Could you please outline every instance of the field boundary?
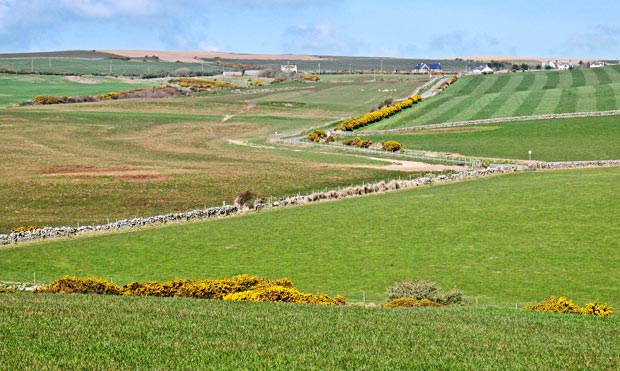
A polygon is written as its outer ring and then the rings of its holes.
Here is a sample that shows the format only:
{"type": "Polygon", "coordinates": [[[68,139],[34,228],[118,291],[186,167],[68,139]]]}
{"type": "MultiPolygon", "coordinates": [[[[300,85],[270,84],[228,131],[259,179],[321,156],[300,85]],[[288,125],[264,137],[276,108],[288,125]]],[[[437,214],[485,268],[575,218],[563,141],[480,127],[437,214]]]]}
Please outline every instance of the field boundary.
{"type": "Polygon", "coordinates": [[[438,183],[445,183],[517,171],[517,166],[503,166],[459,172],[447,175],[441,174],[433,177],[425,176],[412,179],[403,179],[384,181],[372,184],[364,184],[360,186],[350,186],[322,192],[316,192],[306,195],[298,195],[290,197],[284,197],[280,200],[272,202],[256,204],[252,209],[235,205],[228,205],[194,210],[183,213],[172,213],[154,216],[120,220],[102,225],[86,225],[74,227],[67,226],[59,227],[43,227],[31,231],[15,232],[8,234],[0,234],[0,246],[5,245],[67,237],[72,237],[89,233],[136,229],[151,226],[182,222],[227,217],[249,212],[257,212],[263,209],[271,209],[322,201],[339,199],[416,187],[438,183]]]}
{"type": "Polygon", "coordinates": [[[474,120],[450,122],[441,123],[437,124],[419,125],[404,128],[400,128],[381,130],[362,130],[354,132],[349,132],[345,134],[339,132],[338,134],[346,136],[362,135],[381,135],[391,133],[401,133],[441,128],[498,123],[502,123],[522,121],[544,120],[568,118],[592,117],[615,116],[620,115],[620,110],[612,110],[608,111],[580,112],[571,113],[549,114],[526,116],[520,116],[497,118],[474,120]]]}

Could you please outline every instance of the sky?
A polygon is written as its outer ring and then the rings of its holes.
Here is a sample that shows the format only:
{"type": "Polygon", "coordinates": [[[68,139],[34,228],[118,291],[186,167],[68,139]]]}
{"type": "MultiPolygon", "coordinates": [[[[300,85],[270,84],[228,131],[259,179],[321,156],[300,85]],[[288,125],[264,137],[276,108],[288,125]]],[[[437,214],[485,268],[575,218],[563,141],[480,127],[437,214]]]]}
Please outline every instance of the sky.
{"type": "Polygon", "coordinates": [[[220,51],[240,53],[275,54],[293,53],[298,54],[417,58],[453,58],[467,56],[513,56],[559,58],[620,59],[620,3],[615,0],[582,1],[532,0],[509,1],[451,0],[429,1],[407,0],[157,0],[0,0],[0,53],[43,51],[124,49],[220,51]]]}

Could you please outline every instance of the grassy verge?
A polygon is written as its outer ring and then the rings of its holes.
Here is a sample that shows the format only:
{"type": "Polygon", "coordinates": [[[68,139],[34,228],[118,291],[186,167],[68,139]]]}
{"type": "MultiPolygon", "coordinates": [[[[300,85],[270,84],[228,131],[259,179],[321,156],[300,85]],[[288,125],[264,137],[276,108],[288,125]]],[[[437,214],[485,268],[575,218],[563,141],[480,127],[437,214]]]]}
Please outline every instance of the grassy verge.
{"type": "Polygon", "coordinates": [[[601,318],[523,312],[512,309],[466,308],[406,310],[370,309],[352,307],[336,308],[296,305],[217,302],[199,300],[122,297],[33,295],[29,294],[0,294],[0,314],[3,320],[0,324],[0,369],[41,370],[150,370],[154,369],[205,370],[240,369],[263,370],[311,370],[324,369],[405,370],[419,369],[430,370],[540,370],[559,369],[582,370],[616,370],[619,356],[620,342],[617,335],[620,325],[617,317],[601,318]]]}
{"type": "Polygon", "coordinates": [[[271,277],[289,277],[303,291],[317,290],[331,295],[342,294],[352,301],[381,301],[388,285],[404,277],[433,279],[446,289],[457,287],[481,303],[513,305],[539,301],[551,295],[565,295],[581,303],[599,298],[613,306],[620,305],[620,283],[616,268],[620,263],[620,229],[615,221],[619,219],[620,202],[616,196],[620,169],[602,169],[512,174],[493,178],[260,213],[236,218],[156,228],[134,232],[60,240],[0,249],[0,281],[32,281],[34,273],[39,281],[50,281],[64,274],[101,277],[120,283],[181,278],[217,278],[247,273],[271,277]]]}

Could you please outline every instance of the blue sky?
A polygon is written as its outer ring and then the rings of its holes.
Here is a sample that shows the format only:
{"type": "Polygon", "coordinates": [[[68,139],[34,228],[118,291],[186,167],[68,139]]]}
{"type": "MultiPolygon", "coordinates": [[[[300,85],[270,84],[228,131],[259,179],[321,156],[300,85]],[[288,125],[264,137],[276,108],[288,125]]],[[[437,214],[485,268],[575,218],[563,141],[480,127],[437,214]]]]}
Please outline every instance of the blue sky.
{"type": "Polygon", "coordinates": [[[507,1],[451,0],[435,1],[399,0],[372,1],[368,0],[60,0],[0,0],[0,52],[48,51],[78,49],[206,50],[245,53],[301,53],[305,54],[431,58],[451,58],[470,55],[493,55],[571,58],[620,59],[620,5],[616,0],[582,1],[507,1]]]}

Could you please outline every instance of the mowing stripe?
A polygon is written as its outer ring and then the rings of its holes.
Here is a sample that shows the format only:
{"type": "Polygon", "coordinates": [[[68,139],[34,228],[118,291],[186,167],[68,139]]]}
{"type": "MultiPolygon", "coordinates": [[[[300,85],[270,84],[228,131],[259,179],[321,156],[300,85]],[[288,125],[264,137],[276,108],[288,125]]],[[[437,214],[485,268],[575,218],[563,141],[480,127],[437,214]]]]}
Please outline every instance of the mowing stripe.
{"type": "Polygon", "coordinates": [[[512,74],[510,79],[508,83],[500,92],[503,93],[516,92],[518,85],[519,87],[524,79],[528,74],[522,73],[518,73],[520,74],[512,74]]]}
{"type": "Polygon", "coordinates": [[[599,84],[608,84],[612,83],[612,81],[608,73],[606,68],[596,68],[592,70],[595,74],[598,80],[599,84]]]}
{"type": "Polygon", "coordinates": [[[577,88],[572,89],[577,93],[577,102],[575,110],[577,112],[587,112],[598,111],[596,107],[596,99],[597,101],[596,92],[596,86],[586,86],[577,88]]]}
{"type": "Polygon", "coordinates": [[[559,101],[554,109],[553,113],[567,113],[576,111],[577,100],[577,96],[574,89],[562,89],[561,95],[559,101]]]}
{"type": "Polygon", "coordinates": [[[514,97],[514,95],[510,93],[498,93],[491,99],[474,115],[470,115],[469,120],[477,119],[481,119],[493,117],[499,117],[501,116],[496,116],[500,108],[504,106],[508,100],[514,97]]]}
{"type": "Polygon", "coordinates": [[[558,88],[569,88],[572,86],[573,82],[573,75],[572,71],[567,71],[559,73],[560,79],[560,81],[558,85],[558,88]]]}
{"type": "Polygon", "coordinates": [[[528,91],[530,88],[534,83],[536,79],[537,75],[541,75],[542,74],[526,73],[525,73],[523,78],[521,82],[514,91],[528,91]]]}
{"type": "Polygon", "coordinates": [[[598,85],[594,86],[595,90],[596,104],[596,110],[600,111],[616,109],[616,98],[614,90],[610,84],[604,85],[598,85]]]}
{"type": "Polygon", "coordinates": [[[530,92],[524,91],[518,91],[520,92],[506,93],[508,98],[501,107],[499,106],[493,116],[496,117],[510,117],[515,115],[515,113],[524,102],[526,97],[530,94],[530,92]]]}
{"type": "Polygon", "coordinates": [[[597,85],[599,82],[597,77],[596,76],[595,72],[591,69],[584,71],[585,81],[586,81],[584,85],[597,85]]]}
{"type": "Polygon", "coordinates": [[[533,115],[542,98],[544,95],[544,91],[540,90],[533,90],[526,96],[523,102],[515,112],[515,116],[529,116],[533,115]]]}
{"type": "Polygon", "coordinates": [[[497,93],[501,91],[508,83],[512,78],[512,75],[511,75],[505,74],[507,75],[503,75],[496,77],[494,83],[482,94],[488,94],[497,93]]]}
{"type": "MultiPolygon", "coordinates": [[[[452,91],[451,91],[451,95],[466,95],[470,94],[481,84],[483,80],[480,76],[472,76],[460,89],[456,89],[452,91]]],[[[449,91],[453,89],[448,89],[448,91],[449,91]]]]}
{"type": "Polygon", "coordinates": [[[438,123],[442,122],[448,122],[463,119],[464,115],[464,111],[476,111],[478,108],[477,103],[482,97],[475,95],[473,95],[459,101],[457,105],[452,105],[450,108],[439,115],[433,121],[438,123]]]}
{"type": "Polygon", "coordinates": [[[545,85],[541,88],[544,89],[556,89],[559,83],[559,72],[548,72],[550,73],[546,73],[547,77],[547,81],[545,85]]]}
{"type": "Polygon", "coordinates": [[[586,85],[586,81],[584,73],[582,70],[574,70],[576,71],[572,71],[572,83],[571,87],[575,87],[584,86],[586,85]]]}

